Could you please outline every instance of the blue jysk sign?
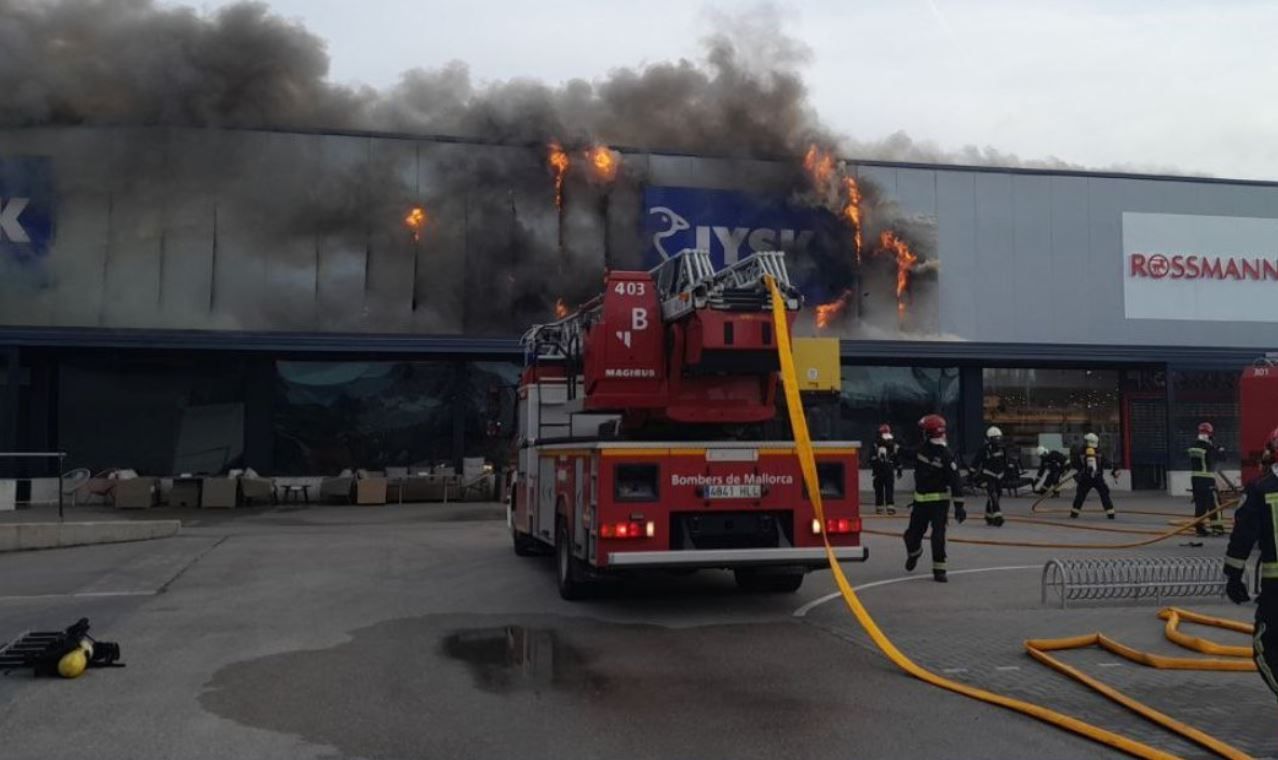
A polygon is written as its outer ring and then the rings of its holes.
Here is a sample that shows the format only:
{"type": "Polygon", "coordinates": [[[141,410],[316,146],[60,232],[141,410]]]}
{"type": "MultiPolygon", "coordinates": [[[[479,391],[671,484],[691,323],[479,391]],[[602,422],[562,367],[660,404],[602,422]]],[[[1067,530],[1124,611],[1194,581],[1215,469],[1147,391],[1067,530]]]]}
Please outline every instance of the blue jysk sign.
{"type": "Polygon", "coordinates": [[[795,208],[778,201],[737,191],[672,187],[648,187],[644,196],[645,211],[644,232],[648,245],[645,255],[647,265],[653,266],[687,248],[707,249],[716,266],[734,263],[754,251],[784,249],[801,254],[812,244],[821,212],[815,209],[795,208]]]}
{"type": "Polygon", "coordinates": [[[54,237],[56,196],[54,191],[52,163],[48,157],[0,157],[0,260],[6,259],[24,262],[42,258],[48,255],[54,237]]]}

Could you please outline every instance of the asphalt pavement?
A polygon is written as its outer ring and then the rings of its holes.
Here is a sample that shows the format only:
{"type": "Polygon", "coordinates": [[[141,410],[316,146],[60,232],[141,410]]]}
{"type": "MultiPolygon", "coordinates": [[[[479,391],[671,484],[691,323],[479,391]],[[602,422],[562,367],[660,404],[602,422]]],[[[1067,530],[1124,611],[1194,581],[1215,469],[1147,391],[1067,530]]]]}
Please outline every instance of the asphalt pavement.
{"type": "MultiPolygon", "coordinates": [[[[936,689],[902,674],[869,644],[837,597],[828,572],[811,575],[798,594],[745,594],[720,571],[636,581],[595,599],[571,604],[558,598],[549,559],[515,557],[499,507],[490,504],[260,509],[244,512],[187,512],[181,536],[148,542],[0,555],[0,641],[23,630],[57,628],[87,615],[99,637],[120,642],[127,668],[90,672],[77,681],[36,680],[20,672],[0,678],[0,730],[3,758],[459,758],[732,757],[875,758],[944,757],[1023,758],[1113,757],[1109,750],[1021,716],[936,689]]],[[[867,535],[872,560],[845,566],[872,612],[909,655],[960,680],[1051,704],[1189,757],[1206,755],[1144,725],[1028,659],[1018,643],[1025,637],[1106,630],[1150,649],[1160,646],[1161,624],[1151,604],[1057,610],[1039,604],[1039,567],[1050,556],[1093,552],[951,545],[949,585],[931,583],[924,562],[917,580],[905,580],[899,538],[867,535]]],[[[1258,756],[1278,756],[1277,708],[1254,673],[1145,673],[1102,654],[1080,653],[1071,661],[1258,756]]],[[[969,521],[955,537],[1112,542],[1141,537],[1016,522],[998,531],[969,521]]],[[[1079,524],[1153,530],[1167,527],[1166,517],[1125,515],[1114,524],[1088,513],[1079,524]]],[[[1174,539],[1135,553],[1222,553],[1221,539],[1191,548],[1174,539]]],[[[1251,611],[1209,601],[1185,605],[1244,619],[1251,611]]],[[[867,526],[890,533],[904,527],[901,519],[868,519],[867,526]]],[[[1145,507],[1184,509],[1182,500],[1145,500],[1145,507]]]]}

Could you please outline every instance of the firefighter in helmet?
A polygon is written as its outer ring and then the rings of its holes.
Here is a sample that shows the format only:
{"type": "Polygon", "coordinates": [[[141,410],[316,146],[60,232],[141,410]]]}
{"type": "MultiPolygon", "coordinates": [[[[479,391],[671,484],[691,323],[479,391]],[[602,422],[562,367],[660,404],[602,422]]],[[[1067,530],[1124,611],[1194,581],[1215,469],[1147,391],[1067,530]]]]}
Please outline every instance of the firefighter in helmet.
{"type": "Polygon", "coordinates": [[[1087,433],[1084,437],[1084,444],[1072,451],[1071,464],[1076,472],[1077,489],[1071,509],[1071,518],[1077,518],[1081,512],[1082,506],[1091,489],[1095,489],[1099,495],[1107,517],[1114,520],[1117,514],[1103,475],[1108,464],[1099,449],[1099,437],[1093,433],[1087,433]]]}
{"type": "Polygon", "coordinates": [[[1050,450],[1040,445],[1036,451],[1040,462],[1033,490],[1037,494],[1045,494],[1050,491],[1053,496],[1059,495],[1061,481],[1069,462],[1068,458],[1060,451],[1050,450]]]}
{"type": "Polygon", "coordinates": [[[871,461],[872,477],[875,498],[875,514],[895,515],[894,491],[895,480],[900,478],[902,473],[900,458],[900,450],[889,425],[885,424],[879,426],[871,461]]]}
{"type": "Polygon", "coordinates": [[[973,461],[972,469],[976,475],[976,480],[986,489],[987,499],[985,509],[985,520],[987,525],[1001,527],[1004,523],[1000,501],[1003,478],[1009,466],[1002,438],[1002,430],[996,426],[990,426],[986,432],[986,442],[973,461]]]}
{"type": "MultiPolygon", "coordinates": [[[[1211,535],[1224,535],[1223,519],[1218,509],[1219,505],[1215,473],[1218,459],[1224,450],[1214,442],[1214,426],[1209,422],[1199,423],[1197,439],[1187,448],[1191,471],[1191,485],[1195,510],[1195,518],[1200,518],[1210,512],[1215,512],[1210,519],[1211,527],[1211,535]]],[[[1208,536],[1207,526],[1199,522],[1196,526],[1196,531],[1199,536],[1208,536]]]]}
{"type": "Polygon", "coordinates": [[[909,523],[903,537],[907,552],[906,571],[914,570],[923,553],[922,542],[930,527],[934,581],[947,583],[945,534],[950,502],[954,503],[956,521],[962,523],[966,518],[963,500],[962,482],[957,464],[946,444],[946,420],[939,415],[930,414],[918,421],[924,441],[916,454],[915,475],[915,491],[909,523]]]}
{"type": "Polygon", "coordinates": [[[1278,544],[1278,466],[1275,462],[1275,454],[1278,450],[1278,428],[1268,435],[1262,460],[1262,475],[1246,487],[1243,504],[1235,512],[1233,529],[1226,554],[1224,571],[1227,577],[1226,593],[1238,605],[1249,601],[1249,594],[1243,578],[1247,560],[1254,546],[1260,544],[1260,582],[1253,643],[1255,662],[1264,682],[1278,697],[1278,544]]]}

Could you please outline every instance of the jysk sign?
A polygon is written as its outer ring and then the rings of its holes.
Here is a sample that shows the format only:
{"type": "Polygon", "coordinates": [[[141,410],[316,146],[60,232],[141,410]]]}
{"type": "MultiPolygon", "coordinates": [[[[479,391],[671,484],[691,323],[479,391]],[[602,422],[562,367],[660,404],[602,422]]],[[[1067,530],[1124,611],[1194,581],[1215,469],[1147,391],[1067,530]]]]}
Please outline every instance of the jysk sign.
{"type": "Polygon", "coordinates": [[[801,252],[811,245],[816,229],[817,210],[790,207],[775,200],[735,191],[670,187],[648,187],[645,192],[645,237],[649,241],[646,256],[648,265],[654,266],[688,248],[707,249],[716,266],[734,263],[755,250],[784,250],[801,252]]]}
{"type": "Polygon", "coordinates": [[[54,235],[55,198],[51,160],[46,157],[0,157],[0,260],[15,260],[22,262],[44,257],[48,254],[54,235]]]}
{"type": "Polygon", "coordinates": [[[1125,317],[1141,319],[1278,322],[1278,219],[1262,218],[1137,213],[1123,213],[1123,264],[1125,317]]]}

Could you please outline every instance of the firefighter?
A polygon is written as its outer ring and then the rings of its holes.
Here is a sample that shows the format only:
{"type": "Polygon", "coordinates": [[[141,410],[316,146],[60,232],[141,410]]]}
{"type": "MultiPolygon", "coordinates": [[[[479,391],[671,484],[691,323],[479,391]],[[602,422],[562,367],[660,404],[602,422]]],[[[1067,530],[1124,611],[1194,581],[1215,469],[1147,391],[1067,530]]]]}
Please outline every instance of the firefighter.
{"type": "Polygon", "coordinates": [[[1071,509],[1071,518],[1078,518],[1083,504],[1088,494],[1094,488],[1098,493],[1108,519],[1115,519],[1116,514],[1108,486],[1104,478],[1104,471],[1107,463],[1099,450],[1099,437],[1093,433],[1087,433],[1084,437],[1084,446],[1075,448],[1072,452],[1071,463],[1076,472],[1077,489],[1071,509]]]}
{"type": "Polygon", "coordinates": [[[885,423],[879,427],[871,464],[873,485],[875,497],[875,514],[895,515],[894,490],[895,480],[900,478],[902,474],[899,445],[895,442],[890,426],[885,423]]]}
{"type": "Polygon", "coordinates": [[[1269,433],[1265,446],[1263,475],[1247,486],[1243,503],[1235,512],[1233,529],[1226,553],[1224,572],[1227,577],[1226,591],[1229,598],[1239,605],[1250,600],[1243,576],[1247,560],[1255,544],[1260,544],[1260,584],[1253,643],[1254,658],[1259,672],[1269,688],[1278,696],[1278,545],[1278,466],[1273,461],[1278,448],[1278,428],[1269,433]]]}
{"type": "Polygon", "coordinates": [[[996,426],[990,426],[986,432],[986,444],[977,454],[973,462],[972,469],[976,475],[977,482],[985,488],[987,496],[985,508],[985,521],[988,526],[1001,527],[1004,523],[1000,500],[1003,480],[1008,468],[1008,462],[1005,449],[1002,442],[1002,430],[996,426]]]}
{"type": "MultiPolygon", "coordinates": [[[[1215,512],[1210,519],[1211,525],[1210,534],[1217,536],[1225,535],[1222,514],[1217,510],[1219,505],[1215,472],[1218,458],[1224,451],[1214,442],[1214,426],[1208,422],[1199,423],[1197,439],[1187,448],[1191,469],[1191,484],[1196,518],[1200,518],[1209,512],[1215,512]]],[[[1199,536],[1208,536],[1207,526],[1199,522],[1196,526],[1196,531],[1199,536]]]]}
{"type": "Polygon", "coordinates": [[[946,444],[946,420],[939,415],[931,414],[918,421],[925,442],[917,452],[915,470],[915,491],[909,523],[903,537],[907,552],[906,571],[914,571],[923,552],[922,541],[930,526],[934,581],[947,583],[945,534],[950,502],[954,503],[956,521],[961,523],[967,518],[964,507],[962,483],[958,467],[946,444]]]}
{"type": "Polygon", "coordinates": [[[1040,446],[1036,452],[1040,460],[1033,490],[1035,494],[1045,494],[1050,491],[1054,497],[1059,495],[1061,481],[1067,467],[1069,460],[1063,453],[1040,446]]]}

